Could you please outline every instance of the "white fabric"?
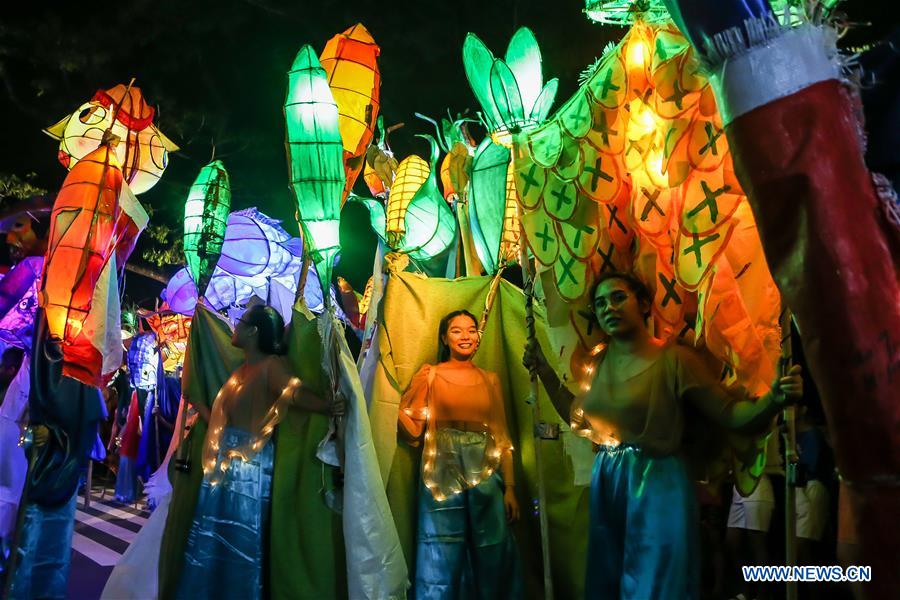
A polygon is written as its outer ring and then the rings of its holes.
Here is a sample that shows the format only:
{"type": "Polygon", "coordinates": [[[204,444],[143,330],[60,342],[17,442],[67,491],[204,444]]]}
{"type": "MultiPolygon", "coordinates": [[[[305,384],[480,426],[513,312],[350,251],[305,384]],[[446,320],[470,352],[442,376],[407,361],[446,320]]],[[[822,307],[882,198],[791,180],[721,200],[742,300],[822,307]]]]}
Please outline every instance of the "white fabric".
{"type": "Polygon", "coordinates": [[[715,91],[723,123],[727,125],[740,116],[756,108],[790,95],[819,82],[840,77],[840,65],[837,55],[833,31],[827,27],[805,24],[799,27],[785,30],[783,34],[766,41],[724,61],[713,69],[710,79],[715,91]]]}
{"type": "Polygon", "coordinates": [[[817,480],[810,480],[805,487],[796,488],[795,504],[796,508],[796,537],[817,541],[821,541],[827,523],[828,513],[829,495],[827,489],[823,483],[817,480]]]}
{"type": "Polygon", "coordinates": [[[770,527],[775,505],[774,494],[770,479],[767,475],[763,475],[753,493],[746,498],[742,497],[736,488],[734,488],[733,497],[728,519],[728,528],[745,529],[768,532],[770,527]]]}
{"type": "MultiPolygon", "coordinates": [[[[179,437],[180,432],[176,431],[171,440],[164,461],[151,476],[144,490],[156,507],[146,523],[114,568],[101,595],[101,600],[155,600],[158,596],[158,560],[172,493],[172,486],[168,479],[168,465],[180,442],[179,437]]],[[[181,401],[175,423],[180,423],[186,403],[181,401]]],[[[197,415],[193,415],[192,425],[197,415]]]]}
{"type": "Polygon", "coordinates": [[[162,538],[165,528],[171,496],[171,492],[162,497],[157,507],[113,569],[101,595],[101,600],[143,600],[156,599],[158,595],[158,563],[162,538]]]}
{"type": "Polygon", "coordinates": [[[27,468],[27,461],[23,447],[18,446],[22,431],[21,424],[27,407],[29,393],[30,357],[25,353],[19,370],[7,389],[0,411],[0,538],[7,538],[14,531],[19,501],[24,484],[27,468]]]}
{"type": "Polygon", "coordinates": [[[405,599],[409,584],[407,568],[394,521],[388,503],[374,448],[364,394],[356,366],[337,321],[332,315],[325,313],[318,317],[325,345],[325,363],[332,352],[337,354],[337,379],[340,391],[346,399],[344,458],[343,530],[346,553],[348,597],[355,599],[405,599]]]}

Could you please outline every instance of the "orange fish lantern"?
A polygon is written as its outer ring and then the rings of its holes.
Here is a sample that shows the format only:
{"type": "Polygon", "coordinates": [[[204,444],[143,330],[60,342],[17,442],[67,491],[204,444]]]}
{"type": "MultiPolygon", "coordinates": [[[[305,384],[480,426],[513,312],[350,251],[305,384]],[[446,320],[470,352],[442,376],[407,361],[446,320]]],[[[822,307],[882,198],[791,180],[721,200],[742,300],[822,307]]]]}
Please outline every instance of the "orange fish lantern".
{"type": "Polygon", "coordinates": [[[118,272],[125,264],[141,231],[145,228],[149,220],[146,212],[125,182],[115,151],[115,141],[102,144],[75,164],[67,176],[53,206],[47,254],[38,299],[45,313],[50,336],[62,342],[63,373],[86,384],[99,387],[105,375],[113,373],[121,364],[120,306],[118,292],[118,272]]]}
{"type": "Polygon", "coordinates": [[[343,157],[346,179],[342,200],[342,204],[346,199],[364,165],[366,150],[372,141],[380,104],[380,74],[377,62],[380,49],[366,28],[360,23],[329,39],[319,59],[322,67],[326,72],[329,86],[339,111],[339,127],[343,145],[343,157]]]}
{"type": "Polygon", "coordinates": [[[117,160],[126,181],[134,194],[140,194],[152,188],[161,177],[167,166],[169,153],[177,151],[178,147],[153,124],[155,109],[146,102],[139,88],[120,84],[110,89],[97,91],[91,100],[82,104],[76,111],[43,131],[59,141],[59,161],[69,170],[100,146],[104,134],[108,129],[121,140],[115,150],[117,160]]]}

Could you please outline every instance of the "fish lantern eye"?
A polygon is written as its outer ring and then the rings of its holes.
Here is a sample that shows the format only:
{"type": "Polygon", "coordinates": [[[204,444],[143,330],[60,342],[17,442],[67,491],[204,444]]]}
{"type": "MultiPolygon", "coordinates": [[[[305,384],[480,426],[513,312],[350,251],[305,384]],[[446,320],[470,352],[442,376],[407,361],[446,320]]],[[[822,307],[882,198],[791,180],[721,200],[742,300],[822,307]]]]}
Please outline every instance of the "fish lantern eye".
{"type": "Polygon", "coordinates": [[[99,105],[92,105],[83,109],[79,114],[79,120],[86,125],[96,125],[105,119],[106,115],[106,109],[99,105]]]}

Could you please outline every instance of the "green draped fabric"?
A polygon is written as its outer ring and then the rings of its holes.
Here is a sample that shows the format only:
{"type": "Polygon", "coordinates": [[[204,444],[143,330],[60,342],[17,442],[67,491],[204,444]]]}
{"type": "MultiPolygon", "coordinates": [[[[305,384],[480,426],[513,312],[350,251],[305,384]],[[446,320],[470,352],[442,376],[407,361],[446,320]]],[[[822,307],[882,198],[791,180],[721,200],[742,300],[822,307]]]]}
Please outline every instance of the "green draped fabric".
{"type": "MultiPolygon", "coordinates": [[[[325,504],[323,494],[334,487],[334,469],[324,465],[315,458],[316,447],[329,428],[326,416],[291,409],[276,430],[275,474],[273,479],[268,589],[271,598],[324,599],[346,597],[346,574],[340,514],[333,513],[325,504]]],[[[228,324],[206,309],[198,306],[194,316],[185,362],[183,388],[189,398],[211,405],[219,389],[241,362],[241,352],[230,345],[231,331],[228,324]]],[[[170,468],[169,475],[173,485],[173,493],[160,553],[159,581],[160,599],[173,598],[178,584],[187,539],[202,478],[201,459],[207,424],[199,419],[186,441],[190,450],[192,469],[186,474],[170,468]]],[[[297,375],[315,390],[322,389],[321,343],[313,316],[299,304],[294,310],[290,333],[288,358],[297,375]]]]}
{"type": "MultiPolygon", "coordinates": [[[[489,276],[451,280],[423,277],[415,274],[394,272],[390,275],[381,307],[379,338],[381,361],[375,371],[370,402],[370,418],[380,466],[387,488],[388,497],[410,570],[414,574],[416,513],[419,467],[418,451],[397,440],[397,419],[399,399],[422,363],[435,363],[438,349],[437,333],[439,321],[449,311],[465,308],[477,316],[482,313],[491,283],[489,276]]],[[[532,408],[526,401],[530,395],[529,376],[520,362],[526,341],[524,299],[521,290],[502,280],[475,362],[478,366],[498,373],[505,395],[510,432],[515,448],[516,488],[522,510],[522,520],[512,528],[525,560],[526,586],[534,597],[541,597],[541,558],[539,523],[533,507],[538,494],[534,450],[532,408]]],[[[542,441],[554,583],[557,597],[574,598],[582,596],[588,529],[588,487],[574,485],[574,464],[565,448],[576,447],[582,440],[565,431],[561,440],[542,441]]],[[[544,421],[562,423],[541,388],[539,399],[544,421]]],[[[538,337],[545,349],[550,347],[542,317],[538,315],[538,337]]],[[[586,459],[582,451],[581,468],[586,459]]]]}
{"type": "MultiPolygon", "coordinates": [[[[291,409],[276,430],[276,448],[271,521],[270,590],[272,599],[326,599],[346,597],[346,571],[341,516],[327,507],[323,499],[323,493],[334,488],[335,469],[320,462],[315,456],[317,446],[328,430],[329,420],[327,416],[291,409]]],[[[299,305],[294,308],[288,346],[288,359],[298,377],[317,392],[322,392],[323,374],[321,369],[322,345],[313,315],[299,305]]]]}
{"type": "MultiPolygon", "coordinates": [[[[159,571],[159,599],[175,598],[184,557],[184,552],[202,479],[202,453],[207,427],[206,422],[198,418],[185,441],[191,467],[187,473],[174,469],[174,461],[170,461],[168,475],[173,487],[172,496],[160,550],[159,571]]],[[[211,407],[220,388],[240,364],[242,359],[241,352],[230,344],[231,332],[229,324],[198,303],[192,322],[185,358],[182,382],[183,395],[196,403],[202,403],[211,407]]]]}

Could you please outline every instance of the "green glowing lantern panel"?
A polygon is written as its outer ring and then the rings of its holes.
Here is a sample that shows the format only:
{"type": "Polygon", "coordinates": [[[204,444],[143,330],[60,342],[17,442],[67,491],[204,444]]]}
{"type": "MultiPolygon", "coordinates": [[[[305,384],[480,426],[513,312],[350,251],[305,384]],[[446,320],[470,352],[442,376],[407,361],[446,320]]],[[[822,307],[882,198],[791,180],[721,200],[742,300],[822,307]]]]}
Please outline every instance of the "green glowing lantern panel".
{"type": "Polygon", "coordinates": [[[338,109],[329,87],[326,73],[311,46],[305,45],[298,53],[289,72],[287,96],[284,107],[287,135],[286,145],[289,162],[291,183],[298,209],[298,215],[307,248],[311,253],[323,287],[329,285],[335,255],[340,251],[339,230],[340,207],[345,178],[342,157],[342,140],[339,127],[338,109]]]}
{"type": "Polygon", "coordinates": [[[485,138],[476,151],[470,186],[470,193],[468,205],[468,214],[476,251],[479,259],[488,273],[493,274],[499,267],[499,252],[503,229],[506,204],[506,185],[508,165],[511,159],[510,150],[492,142],[490,138],[485,138]]]}
{"type": "Polygon", "coordinates": [[[437,185],[439,147],[433,137],[424,135],[431,145],[430,170],[427,178],[410,201],[405,214],[405,233],[401,250],[407,253],[415,260],[426,261],[434,258],[445,252],[456,238],[456,221],[437,185]]]}
{"type": "Polygon", "coordinates": [[[558,82],[555,78],[543,85],[540,50],[532,32],[526,28],[520,28],[510,42],[504,59],[496,58],[478,37],[471,33],[467,35],[463,49],[463,61],[468,81],[482,109],[485,123],[498,142],[508,146],[511,142],[510,133],[535,126],[545,119],[555,97],[558,82]]]}
{"type": "Polygon", "coordinates": [[[217,160],[203,167],[190,189],[184,208],[184,252],[188,267],[200,293],[204,293],[220,256],[224,239],[231,202],[231,195],[229,177],[221,161],[217,160]]]}

